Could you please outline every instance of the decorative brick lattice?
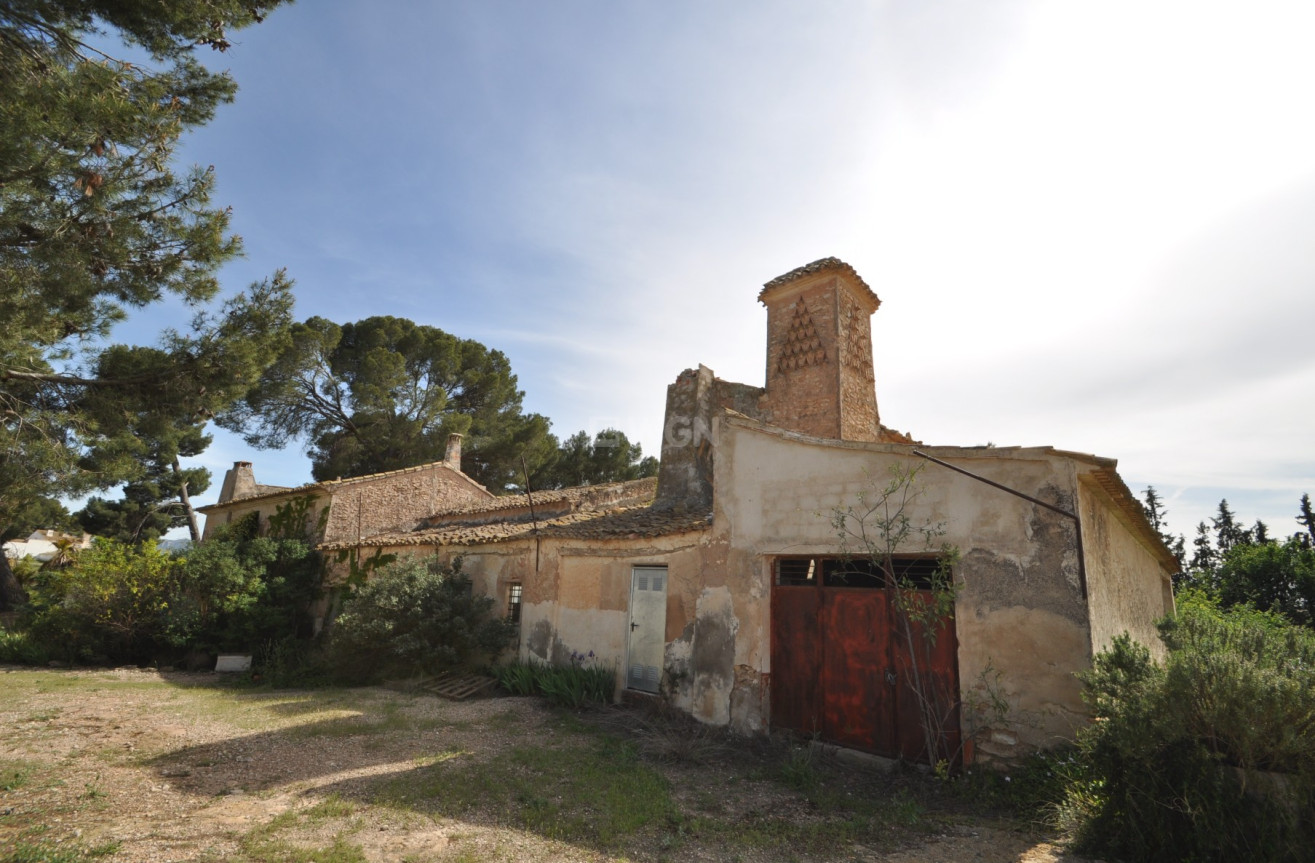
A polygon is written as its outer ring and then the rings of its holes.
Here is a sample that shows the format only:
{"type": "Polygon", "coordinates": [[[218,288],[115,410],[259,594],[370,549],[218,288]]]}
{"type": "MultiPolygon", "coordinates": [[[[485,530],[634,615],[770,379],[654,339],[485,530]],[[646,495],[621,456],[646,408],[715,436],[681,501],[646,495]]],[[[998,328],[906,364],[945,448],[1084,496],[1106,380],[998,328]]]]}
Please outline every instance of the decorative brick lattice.
{"type": "Polygon", "coordinates": [[[803,302],[795,302],[793,318],[789,326],[784,343],[778,359],[777,368],[778,372],[783,373],[814,365],[820,365],[827,362],[827,356],[812,319],[803,302]]]}
{"type": "Polygon", "coordinates": [[[857,372],[869,381],[874,380],[870,327],[857,303],[849,297],[844,297],[842,305],[842,326],[845,333],[844,359],[846,367],[857,372]]]}

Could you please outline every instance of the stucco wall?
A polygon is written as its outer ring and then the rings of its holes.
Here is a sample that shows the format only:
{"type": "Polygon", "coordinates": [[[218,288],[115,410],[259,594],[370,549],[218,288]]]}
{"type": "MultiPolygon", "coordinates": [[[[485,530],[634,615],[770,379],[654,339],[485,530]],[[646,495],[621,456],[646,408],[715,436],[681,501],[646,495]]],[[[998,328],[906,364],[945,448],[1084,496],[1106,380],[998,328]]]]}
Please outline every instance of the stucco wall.
{"type": "MultiPolygon", "coordinates": [[[[1019,746],[1045,746],[1070,735],[1083,716],[1079,685],[1072,673],[1088,665],[1090,637],[1079,582],[1075,527],[1071,521],[999,490],[912,456],[907,446],[817,441],[735,419],[722,419],[717,424],[717,502],[713,547],[723,543],[730,550],[726,572],[739,638],[736,657],[758,673],[770,673],[770,562],[776,555],[835,554],[842,549],[829,517],[836,508],[856,504],[861,493],[870,496],[889,480],[891,465],[918,470],[919,495],[909,503],[908,513],[915,525],[943,525],[943,540],[958,548],[962,556],[956,573],[962,583],[956,609],[961,693],[966,703],[983,696],[973,688],[989,686],[1006,696],[1011,706],[1009,728],[985,734],[986,747],[1008,756],[1019,746]]],[[[1041,499],[1072,509],[1076,493],[1076,477],[1067,460],[1033,451],[935,448],[933,454],[1041,499]]],[[[897,550],[911,554],[927,551],[922,541],[897,550]]],[[[729,705],[734,691],[720,693],[729,705]]]]}
{"type": "Polygon", "coordinates": [[[1172,612],[1173,601],[1170,577],[1161,567],[1155,555],[1127,522],[1126,517],[1095,483],[1087,480],[1080,483],[1079,498],[1086,557],[1086,568],[1090,607],[1092,648],[1094,653],[1108,647],[1114,637],[1126,631],[1137,641],[1147,646],[1154,655],[1163,656],[1166,651],[1153,622],[1172,612]]]}
{"type": "MultiPolygon", "coordinates": [[[[471,576],[475,592],[497,598],[499,613],[505,613],[509,584],[520,583],[523,587],[519,653],[522,658],[557,663],[569,661],[572,654],[595,654],[591,662],[616,669],[618,693],[624,689],[632,566],[663,565],[668,567],[666,630],[667,650],[666,669],[681,673],[682,662],[672,658],[671,642],[678,642],[691,627],[705,555],[705,532],[695,532],[647,539],[613,540],[540,539],[537,550],[533,539],[465,547],[445,546],[435,550],[444,561],[461,555],[464,572],[471,576]]],[[[404,547],[384,550],[401,555],[435,553],[432,548],[404,547]]],[[[663,683],[670,689],[672,679],[663,683]]]]}

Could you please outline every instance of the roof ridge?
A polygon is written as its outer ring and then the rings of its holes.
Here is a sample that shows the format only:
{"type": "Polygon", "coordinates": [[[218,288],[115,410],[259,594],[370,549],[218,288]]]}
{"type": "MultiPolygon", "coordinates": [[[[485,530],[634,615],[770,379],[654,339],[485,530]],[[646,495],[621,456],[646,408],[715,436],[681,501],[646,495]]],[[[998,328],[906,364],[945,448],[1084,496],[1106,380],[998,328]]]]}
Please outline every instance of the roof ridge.
{"type": "Polygon", "coordinates": [[[852,266],[840,259],[833,256],[821,258],[776,277],[765,283],[758,296],[760,302],[764,302],[764,296],[773,289],[797,280],[806,276],[831,270],[837,270],[853,278],[867,293],[874,302],[879,304],[880,300],[873,290],[852,266]]]}

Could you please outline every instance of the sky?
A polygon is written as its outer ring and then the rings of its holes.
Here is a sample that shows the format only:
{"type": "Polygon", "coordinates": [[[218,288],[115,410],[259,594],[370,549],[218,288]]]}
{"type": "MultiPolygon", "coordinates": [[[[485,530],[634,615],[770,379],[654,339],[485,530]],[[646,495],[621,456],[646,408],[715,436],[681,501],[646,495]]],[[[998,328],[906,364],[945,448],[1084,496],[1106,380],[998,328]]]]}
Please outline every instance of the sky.
{"type": "MultiPolygon", "coordinates": [[[[298,314],[348,322],[380,313],[409,318],[504,351],[525,393],[525,409],[548,415],[558,436],[615,426],[658,453],[666,384],[702,362],[726,380],[763,384],[766,313],[755,299],[764,281],[823,256],[851,263],[883,301],[873,320],[877,394],[883,422],[932,445],[1047,445],[1118,458],[1120,474],[1136,493],[1153,484],[1167,503],[1170,528],[1189,537],[1225,496],[1240,518],[1292,534],[1299,495],[1315,491],[1315,339],[1315,50],[1315,5],[1304,2],[863,2],[516,0],[304,0],[237,34],[231,51],[203,58],[237,78],[239,97],[186,141],[181,160],[212,166],[247,253],[221,274],[232,292],[283,267],[297,281],[298,314]]],[[[214,474],[209,504],[233,460],[253,460],[258,482],[294,486],[311,480],[303,451],[253,451],[237,436],[219,432],[198,460],[214,474]]],[[[183,310],[169,304],[138,315],[124,330],[134,336],[182,320],[183,310]]]]}

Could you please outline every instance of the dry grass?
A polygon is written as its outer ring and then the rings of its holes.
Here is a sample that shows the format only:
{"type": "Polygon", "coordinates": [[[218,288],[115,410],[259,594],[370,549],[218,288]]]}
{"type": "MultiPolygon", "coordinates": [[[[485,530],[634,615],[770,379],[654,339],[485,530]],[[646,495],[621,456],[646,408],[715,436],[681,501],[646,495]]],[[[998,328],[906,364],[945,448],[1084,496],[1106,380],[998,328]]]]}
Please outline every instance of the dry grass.
{"type": "Polygon", "coordinates": [[[379,689],[276,691],[227,688],[215,676],[124,671],[42,671],[0,668],[0,721],[8,732],[0,744],[0,850],[0,863],[80,861],[314,861],[334,863],[413,860],[754,861],[857,859],[939,860],[1016,859],[1032,845],[1026,836],[939,806],[922,775],[876,774],[795,756],[787,745],[731,737],[661,710],[607,709],[578,714],[551,710],[532,698],[501,698],[465,703],[379,689]]]}

